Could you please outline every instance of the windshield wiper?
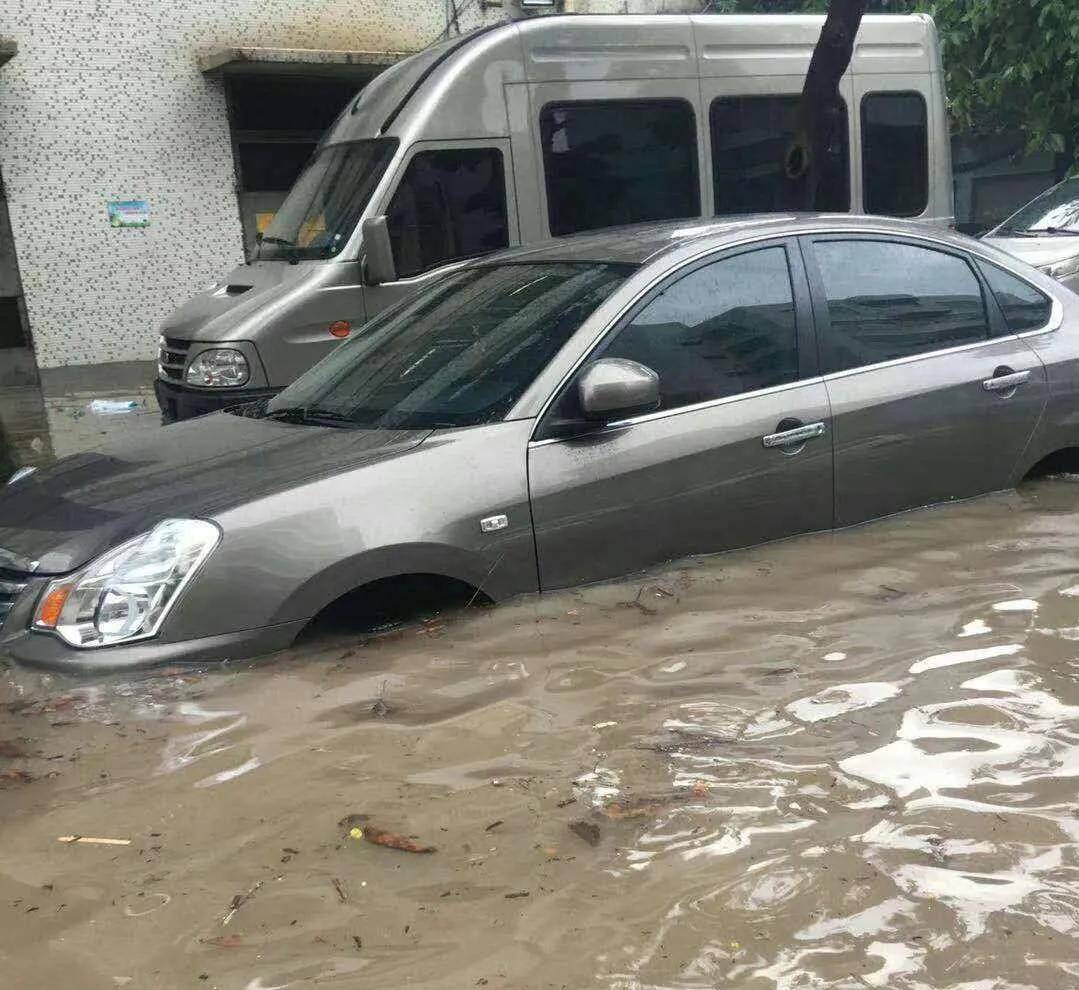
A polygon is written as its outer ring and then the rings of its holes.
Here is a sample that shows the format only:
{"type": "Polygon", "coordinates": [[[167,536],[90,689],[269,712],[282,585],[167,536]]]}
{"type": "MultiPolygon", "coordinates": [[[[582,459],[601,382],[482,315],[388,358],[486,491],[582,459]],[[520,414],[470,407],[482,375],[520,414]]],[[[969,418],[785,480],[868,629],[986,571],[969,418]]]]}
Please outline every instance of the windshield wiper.
{"type": "Polygon", "coordinates": [[[1079,236],[1079,230],[1075,230],[1052,226],[1048,226],[1043,228],[1028,228],[1026,232],[1032,236],[1043,234],[1073,236],[1079,236]]]}
{"type": "Polygon", "coordinates": [[[267,411],[264,417],[273,420],[310,425],[325,425],[330,426],[353,427],[358,425],[352,418],[333,410],[304,406],[294,406],[267,411]]]}
{"type": "Polygon", "coordinates": [[[264,235],[260,239],[260,243],[266,243],[277,244],[292,247],[296,247],[295,243],[290,240],[272,235],[264,235]]]}

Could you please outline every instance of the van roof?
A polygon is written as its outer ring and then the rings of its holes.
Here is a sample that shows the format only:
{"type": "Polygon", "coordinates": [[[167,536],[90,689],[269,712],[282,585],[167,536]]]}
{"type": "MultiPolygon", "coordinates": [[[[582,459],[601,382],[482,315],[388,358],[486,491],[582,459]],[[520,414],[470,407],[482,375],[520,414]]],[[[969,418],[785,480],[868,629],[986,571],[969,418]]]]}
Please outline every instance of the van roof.
{"type": "Polygon", "coordinates": [[[712,220],[695,218],[619,227],[554,239],[522,247],[505,250],[476,261],[475,266],[509,263],[597,262],[642,265],[684,247],[720,248],[773,235],[781,237],[825,231],[881,233],[900,235],[927,235],[938,241],[969,247],[969,240],[942,229],[939,225],[875,216],[815,213],[746,215],[712,220]]]}
{"type": "MultiPolygon", "coordinates": [[[[502,72],[502,82],[564,82],[568,80],[643,79],[804,76],[825,18],[817,14],[708,14],[608,15],[575,14],[546,16],[491,25],[434,44],[385,70],[364,88],[322,140],[329,143],[390,133],[399,117],[408,118],[420,92],[436,92],[440,101],[453,94],[454,81],[477,75],[477,65],[502,72]]],[[[940,58],[935,26],[928,14],[865,15],[858,32],[849,73],[911,74],[940,72],[940,58]]],[[[486,68],[478,76],[489,83],[486,68]]]]}

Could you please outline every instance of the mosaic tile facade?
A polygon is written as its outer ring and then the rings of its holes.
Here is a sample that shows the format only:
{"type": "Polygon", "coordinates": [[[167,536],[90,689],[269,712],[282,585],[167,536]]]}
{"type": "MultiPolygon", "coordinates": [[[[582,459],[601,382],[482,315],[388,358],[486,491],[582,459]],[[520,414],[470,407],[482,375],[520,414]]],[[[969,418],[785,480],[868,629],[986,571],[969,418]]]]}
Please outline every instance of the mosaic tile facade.
{"type": "MultiPolygon", "coordinates": [[[[154,358],[159,323],[177,304],[242,261],[242,237],[223,84],[199,72],[197,58],[220,48],[238,46],[362,50],[413,50],[439,37],[446,24],[446,5],[435,0],[226,0],[0,0],[0,37],[16,40],[19,54],[0,69],[0,162],[38,362],[44,367],[154,358]],[[110,200],[148,200],[151,224],[146,229],[112,229],[105,207],[110,200]]],[[[459,17],[462,30],[477,25],[482,16],[475,2],[459,17]]]]}

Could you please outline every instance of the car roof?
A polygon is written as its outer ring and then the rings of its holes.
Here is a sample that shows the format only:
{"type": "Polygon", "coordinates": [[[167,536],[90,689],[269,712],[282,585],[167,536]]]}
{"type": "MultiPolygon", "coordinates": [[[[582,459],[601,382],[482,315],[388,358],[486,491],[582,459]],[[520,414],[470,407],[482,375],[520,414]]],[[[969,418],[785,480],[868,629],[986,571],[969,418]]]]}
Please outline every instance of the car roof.
{"type": "Polygon", "coordinates": [[[602,262],[643,265],[684,247],[692,246],[703,250],[733,246],[741,242],[769,236],[781,237],[825,231],[927,236],[968,250],[974,242],[939,225],[884,217],[846,214],[791,213],[787,214],[760,214],[714,219],[689,218],[682,220],[632,225],[561,237],[485,256],[478,264],[487,265],[502,263],[602,262]]]}

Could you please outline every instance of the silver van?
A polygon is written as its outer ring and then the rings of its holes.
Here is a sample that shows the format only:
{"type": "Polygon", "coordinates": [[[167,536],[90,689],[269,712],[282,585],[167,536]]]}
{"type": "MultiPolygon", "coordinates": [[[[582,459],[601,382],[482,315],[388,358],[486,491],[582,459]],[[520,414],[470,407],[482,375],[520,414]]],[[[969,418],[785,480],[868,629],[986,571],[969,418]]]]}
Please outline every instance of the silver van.
{"type": "MultiPolygon", "coordinates": [[[[157,395],[167,422],[277,393],[381,310],[446,273],[447,267],[498,249],[567,234],[636,222],[795,210],[780,164],[793,131],[797,99],[824,18],[813,15],[551,16],[494,26],[436,45],[392,66],[368,85],[332,126],[248,261],[174,312],[162,326],[157,395]]],[[[817,210],[920,218],[946,225],[952,221],[951,163],[939,46],[935,26],[927,15],[865,17],[841,92],[847,108],[847,135],[817,210]]]]}

